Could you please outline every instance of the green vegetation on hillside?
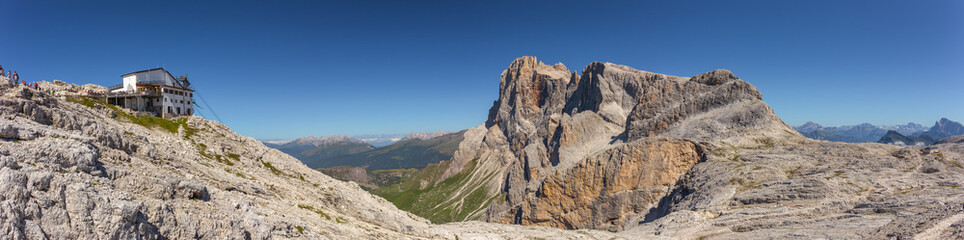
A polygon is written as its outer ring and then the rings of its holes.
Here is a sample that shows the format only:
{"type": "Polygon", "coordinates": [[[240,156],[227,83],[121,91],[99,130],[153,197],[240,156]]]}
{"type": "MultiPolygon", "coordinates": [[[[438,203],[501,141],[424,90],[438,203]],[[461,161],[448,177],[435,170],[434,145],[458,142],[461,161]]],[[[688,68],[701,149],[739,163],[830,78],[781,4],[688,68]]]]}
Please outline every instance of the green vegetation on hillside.
{"type": "Polygon", "coordinates": [[[187,118],[182,118],[171,120],[155,117],[146,116],[138,117],[129,114],[125,111],[114,105],[105,103],[105,102],[85,96],[73,97],[67,98],[68,101],[80,104],[88,107],[95,108],[99,105],[111,109],[116,116],[115,120],[121,121],[124,120],[149,128],[161,128],[173,133],[177,133],[179,128],[182,127],[185,129],[185,136],[186,140],[198,130],[192,128],[187,125],[187,118]]]}
{"type": "Polygon", "coordinates": [[[358,183],[360,187],[368,191],[397,184],[406,180],[420,169],[413,169],[415,168],[403,169],[382,169],[370,171],[360,167],[342,166],[316,169],[324,174],[343,181],[352,181],[358,183]]]}
{"type": "Polygon", "coordinates": [[[413,175],[418,172],[419,169],[411,168],[406,169],[381,169],[369,171],[369,173],[372,177],[372,183],[380,188],[389,186],[397,184],[405,181],[413,175]]]}
{"type": "Polygon", "coordinates": [[[471,176],[474,172],[478,163],[476,158],[459,173],[440,182],[436,183],[448,167],[451,161],[444,161],[438,164],[432,164],[417,173],[404,182],[371,191],[395,204],[400,209],[405,210],[428,219],[435,223],[440,223],[469,220],[474,217],[473,213],[487,207],[492,200],[496,199],[498,195],[489,197],[489,189],[483,184],[494,177],[494,173],[482,179],[472,179],[471,176]]]}

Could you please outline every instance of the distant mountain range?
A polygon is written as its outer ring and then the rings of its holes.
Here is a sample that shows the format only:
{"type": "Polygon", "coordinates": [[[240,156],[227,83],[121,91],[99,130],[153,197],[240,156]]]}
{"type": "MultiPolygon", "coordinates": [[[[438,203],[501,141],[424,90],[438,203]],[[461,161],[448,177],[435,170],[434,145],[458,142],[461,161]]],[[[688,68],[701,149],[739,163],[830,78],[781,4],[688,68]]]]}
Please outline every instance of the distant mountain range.
{"type": "Polygon", "coordinates": [[[946,118],[943,118],[936,122],[933,127],[927,128],[920,124],[911,122],[903,125],[889,126],[866,123],[855,125],[832,127],[825,127],[813,122],[808,122],[800,126],[794,128],[799,132],[808,138],[831,141],[844,142],[876,142],[903,145],[914,145],[917,143],[921,143],[925,145],[930,144],[939,139],[951,136],[964,134],[964,126],[957,122],[952,121],[946,118]]]}
{"type": "Polygon", "coordinates": [[[298,138],[294,140],[286,142],[263,142],[266,146],[277,149],[303,161],[310,158],[324,158],[336,155],[350,154],[374,149],[374,147],[364,141],[347,136],[339,135],[333,135],[331,136],[315,137],[311,136],[298,138]]]}
{"type": "Polygon", "coordinates": [[[405,140],[411,138],[420,138],[424,140],[434,137],[440,136],[451,132],[444,131],[440,130],[437,130],[433,132],[409,133],[407,134],[404,133],[390,134],[378,134],[356,135],[350,137],[355,138],[365,142],[375,147],[380,147],[385,146],[396,143],[400,141],[405,140]]]}
{"type": "MultiPolygon", "coordinates": [[[[267,141],[263,142],[266,146],[274,148],[286,153],[298,159],[311,168],[326,168],[340,166],[365,167],[369,170],[382,169],[409,168],[423,168],[429,164],[450,159],[462,138],[462,132],[456,133],[450,133],[439,130],[435,132],[415,133],[395,137],[391,145],[376,147],[362,139],[339,135],[335,135],[324,137],[303,137],[287,142],[267,141]]],[[[389,135],[381,135],[383,139],[389,135]]]]}

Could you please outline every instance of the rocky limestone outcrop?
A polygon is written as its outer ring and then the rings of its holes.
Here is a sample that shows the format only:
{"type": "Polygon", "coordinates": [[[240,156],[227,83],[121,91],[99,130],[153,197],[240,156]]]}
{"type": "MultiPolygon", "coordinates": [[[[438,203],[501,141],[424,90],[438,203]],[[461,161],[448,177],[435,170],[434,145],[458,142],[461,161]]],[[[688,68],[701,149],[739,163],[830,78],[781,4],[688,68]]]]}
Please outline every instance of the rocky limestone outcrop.
{"type": "MultiPolygon", "coordinates": [[[[666,236],[686,239],[705,238],[733,239],[760,238],[891,238],[959,236],[952,226],[961,226],[961,204],[961,143],[951,140],[932,148],[902,148],[877,144],[843,144],[805,139],[775,116],[755,87],[725,70],[715,70],[689,78],[650,73],[611,63],[592,63],[577,75],[561,64],[546,65],[529,56],[516,59],[502,75],[498,97],[485,124],[469,130],[441,181],[463,171],[467,163],[477,161],[475,170],[498,174],[494,177],[476,179],[474,184],[487,185],[494,199],[479,217],[487,221],[575,229],[598,229],[618,232],[623,236],[666,236]]],[[[452,194],[451,199],[460,199],[465,196],[452,194]]]]}
{"type": "Polygon", "coordinates": [[[627,220],[644,213],[701,157],[703,145],[699,142],[716,141],[734,145],[759,145],[765,139],[794,138],[800,136],[775,116],[756,88],[725,70],[716,70],[689,78],[646,72],[611,63],[592,62],[579,74],[568,69],[562,64],[546,65],[531,57],[521,57],[512,62],[502,75],[498,99],[490,110],[489,118],[483,128],[472,129],[465,136],[486,136],[476,141],[467,138],[453,159],[449,173],[457,173],[470,159],[478,159],[483,168],[500,174],[489,183],[492,195],[503,194],[505,199],[491,204],[484,219],[495,222],[544,225],[566,228],[588,228],[622,230],[627,220]],[[635,174],[651,181],[627,181],[616,176],[618,172],[635,174]],[[643,146],[675,146],[657,150],[643,146]]]}

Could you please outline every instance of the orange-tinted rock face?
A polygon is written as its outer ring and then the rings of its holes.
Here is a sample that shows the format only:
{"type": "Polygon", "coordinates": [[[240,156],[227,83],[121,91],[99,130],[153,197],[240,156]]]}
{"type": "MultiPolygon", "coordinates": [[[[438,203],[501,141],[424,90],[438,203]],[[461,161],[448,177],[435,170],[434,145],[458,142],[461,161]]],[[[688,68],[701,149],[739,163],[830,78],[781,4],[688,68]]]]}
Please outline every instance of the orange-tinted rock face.
{"type": "Polygon", "coordinates": [[[533,197],[527,199],[528,206],[521,215],[520,223],[565,228],[590,228],[618,230],[627,221],[627,217],[642,213],[656,203],[667,190],[701,158],[701,152],[695,144],[689,141],[677,139],[647,139],[626,144],[592,156],[569,170],[548,177],[533,197]]]}

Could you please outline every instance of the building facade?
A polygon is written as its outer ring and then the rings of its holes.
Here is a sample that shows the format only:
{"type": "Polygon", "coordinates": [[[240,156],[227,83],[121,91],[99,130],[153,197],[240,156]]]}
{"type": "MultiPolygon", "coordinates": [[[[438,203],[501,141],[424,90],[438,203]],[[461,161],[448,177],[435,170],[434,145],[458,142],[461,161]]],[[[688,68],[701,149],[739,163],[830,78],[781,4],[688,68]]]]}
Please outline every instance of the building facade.
{"type": "Polygon", "coordinates": [[[155,117],[171,118],[188,115],[193,115],[194,111],[193,91],[190,87],[190,83],[186,76],[175,77],[163,68],[156,68],[122,75],[123,83],[109,88],[110,92],[106,100],[110,104],[144,113],[153,113],[155,117]]]}

